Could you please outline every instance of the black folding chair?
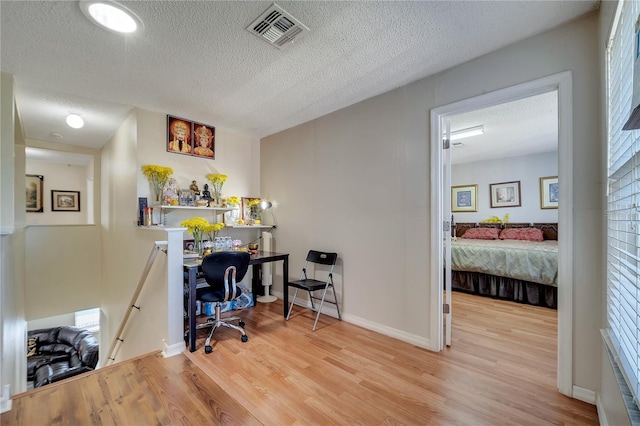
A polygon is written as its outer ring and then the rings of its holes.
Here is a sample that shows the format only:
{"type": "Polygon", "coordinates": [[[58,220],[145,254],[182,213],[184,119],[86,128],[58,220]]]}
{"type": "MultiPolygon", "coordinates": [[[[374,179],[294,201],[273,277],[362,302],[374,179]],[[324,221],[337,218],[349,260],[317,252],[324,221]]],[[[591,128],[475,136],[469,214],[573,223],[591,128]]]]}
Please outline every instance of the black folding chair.
{"type": "Polygon", "coordinates": [[[296,281],[290,281],[288,285],[296,288],[286,318],[288,320],[291,314],[294,303],[299,289],[306,290],[309,294],[312,310],[317,312],[312,331],[315,331],[319,316],[325,301],[336,306],[338,317],[341,321],[341,315],[334,287],[333,278],[332,274],[337,260],[337,253],[332,253],[310,250],[307,256],[301,272],[300,279],[296,281]],[[330,265],[330,270],[326,280],[319,280],[315,278],[316,274],[316,265],[330,265]],[[333,301],[329,300],[325,300],[327,291],[330,288],[333,294],[333,301]],[[313,273],[308,275],[307,269],[308,265],[313,267],[313,273]],[[315,307],[314,300],[321,300],[318,310],[315,307]],[[315,295],[315,291],[322,291],[321,298],[315,295]]]}

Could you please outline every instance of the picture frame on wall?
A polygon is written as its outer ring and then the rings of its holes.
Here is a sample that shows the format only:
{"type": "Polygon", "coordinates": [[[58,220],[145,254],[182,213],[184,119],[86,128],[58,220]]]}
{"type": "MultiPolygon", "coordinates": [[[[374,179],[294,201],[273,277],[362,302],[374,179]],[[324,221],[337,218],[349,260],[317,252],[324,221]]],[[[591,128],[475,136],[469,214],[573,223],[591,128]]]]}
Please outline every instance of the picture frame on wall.
{"type": "Polygon", "coordinates": [[[80,212],[80,191],[74,191],[52,190],[51,193],[51,210],[53,211],[76,212],[80,212]]]}
{"type": "Polygon", "coordinates": [[[467,185],[451,186],[451,212],[477,212],[477,204],[478,184],[473,185],[467,185]]]}
{"type": "Polygon", "coordinates": [[[43,213],[43,181],[44,177],[42,175],[38,175],[26,174],[26,212],[43,213]]]}
{"type": "Polygon", "coordinates": [[[194,122],[193,125],[194,144],[193,155],[195,156],[215,159],[215,127],[208,126],[204,124],[194,122]]]}
{"type": "Polygon", "coordinates": [[[506,182],[490,184],[490,198],[491,196],[490,204],[491,208],[513,207],[517,207],[521,206],[521,202],[520,181],[514,181],[510,182],[506,182]]]}
{"type": "Polygon", "coordinates": [[[540,209],[557,209],[559,201],[559,193],[558,176],[550,176],[546,177],[540,177],[540,209]]]}
{"type": "Polygon", "coordinates": [[[193,149],[193,140],[192,136],[193,128],[193,124],[191,121],[180,118],[167,115],[167,151],[180,154],[192,155],[193,149]]]}

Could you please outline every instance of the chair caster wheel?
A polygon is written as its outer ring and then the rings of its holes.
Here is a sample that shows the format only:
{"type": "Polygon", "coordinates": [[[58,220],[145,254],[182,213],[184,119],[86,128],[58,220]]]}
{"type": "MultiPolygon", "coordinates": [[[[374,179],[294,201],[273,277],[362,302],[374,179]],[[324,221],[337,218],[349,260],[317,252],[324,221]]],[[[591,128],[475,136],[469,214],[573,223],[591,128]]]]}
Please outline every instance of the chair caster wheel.
{"type": "Polygon", "coordinates": [[[208,354],[212,352],[212,347],[210,345],[206,345],[208,346],[205,346],[205,353],[208,354]]]}
{"type": "Polygon", "coordinates": [[[207,324],[210,324],[214,322],[214,319],[212,318],[208,318],[206,321],[207,324]]]}
{"type": "Polygon", "coordinates": [[[245,327],[245,323],[243,321],[239,321],[239,326],[244,328],[245,327]]]}
{"type": "Polygon", "coordinates": [[[242,335],[241,337],[241,341],[243,342],[247,342],[248,340],[248,336],[246,335],[242,335]]]}

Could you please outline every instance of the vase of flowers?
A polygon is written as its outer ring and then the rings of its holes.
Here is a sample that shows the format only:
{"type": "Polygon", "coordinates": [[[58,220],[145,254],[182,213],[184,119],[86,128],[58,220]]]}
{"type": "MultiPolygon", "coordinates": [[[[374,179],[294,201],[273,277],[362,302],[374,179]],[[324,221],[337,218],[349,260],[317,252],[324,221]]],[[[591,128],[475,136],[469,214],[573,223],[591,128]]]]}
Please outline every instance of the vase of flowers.
{"type": "Polygon", "coordinates": [[[165,185],[167,181],[173,172],[173,168],[154,165],[142,165],[142,171],[145,176],[152,186],[155,197],[155,204],[161,204],[162,200],[162,193],[165,185]]]}
{"type": "Polygon", "coordinates": [[[189,233],[191,233],[194,239],[196,250],[201,257],[204,251],[203,238],[205,233],[210,225],[210,223],[205,219],[201,217],[193,217],[195,218],[188,219],[181,222],[180,226],[187,228],[189,233]]]}
{"type": "Polygon", "coordinates": [[[221,201],[221,194],[222,188],[224,184],[228,177],[229,176],[222,174],[218,173],[215,173],[207,175],[207,179],[211,182],[213,190],[213,196],[215,200],[215,204],[220,207],[221,201]]]}

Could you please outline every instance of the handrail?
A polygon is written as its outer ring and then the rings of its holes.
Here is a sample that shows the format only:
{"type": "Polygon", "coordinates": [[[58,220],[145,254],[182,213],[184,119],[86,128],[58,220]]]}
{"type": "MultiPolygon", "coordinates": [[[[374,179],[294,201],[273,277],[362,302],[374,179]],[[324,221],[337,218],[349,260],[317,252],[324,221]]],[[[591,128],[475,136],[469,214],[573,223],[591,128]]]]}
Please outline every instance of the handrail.
{"type": "Polygon", "coordinates": [[[139,310],[140,306],[136,306],[136,302],[141,291],[145,283],[159,250],[161,250],[166,254],[168,249],[161,249],[168,246],[168,241],[156,241],[150,253],[146,264],[144,268],[136,289],[129,304],[129,307],[122,320],[119,328],[109,351],[109,356],[106,364],[109,365],[114,361],[118,351],[124,341],[124,337],[123,332],[128,322],[130,315],[134,308],[139,310]]]}

